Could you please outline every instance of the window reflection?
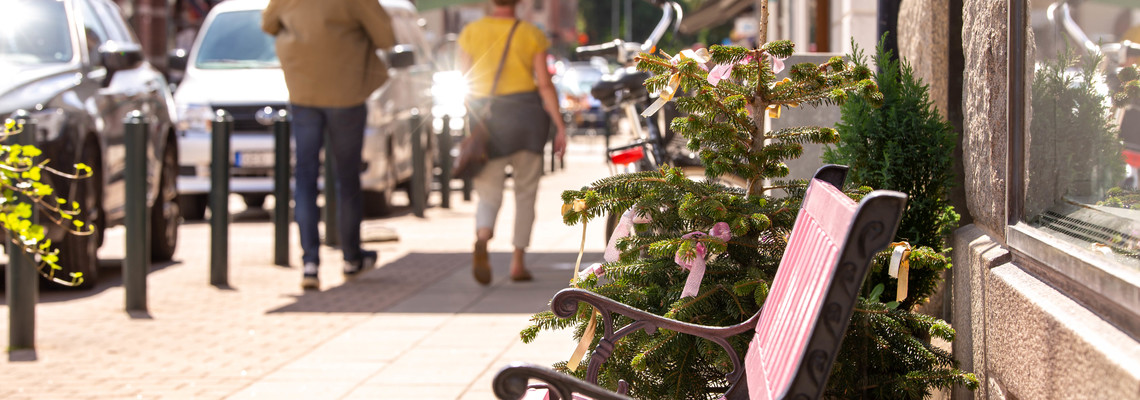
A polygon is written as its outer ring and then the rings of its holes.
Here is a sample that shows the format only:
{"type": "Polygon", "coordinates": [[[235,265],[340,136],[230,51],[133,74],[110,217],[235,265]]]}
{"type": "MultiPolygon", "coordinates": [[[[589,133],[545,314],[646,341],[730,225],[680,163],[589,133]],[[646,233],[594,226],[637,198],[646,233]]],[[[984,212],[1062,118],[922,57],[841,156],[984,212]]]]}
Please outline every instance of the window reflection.
{"type": "Polygon", "coordinates": [[[1055,237],[1086,249],[1088,253],[1140,268],[1140,196],[1137,191],[1140,162],[1140,103],[1136,99],[1140,88],[1129,91],[1127,82],[1135,79],[1128,67],[1140,59],[1140,4],[1125,7],[1118,2],[1078,1],[1069,0],[1033,7],[1034,74],[1026,79],[1031,85],[1029,133],[1026,142],[1025,218],[1028,222],[1055,237]]]}

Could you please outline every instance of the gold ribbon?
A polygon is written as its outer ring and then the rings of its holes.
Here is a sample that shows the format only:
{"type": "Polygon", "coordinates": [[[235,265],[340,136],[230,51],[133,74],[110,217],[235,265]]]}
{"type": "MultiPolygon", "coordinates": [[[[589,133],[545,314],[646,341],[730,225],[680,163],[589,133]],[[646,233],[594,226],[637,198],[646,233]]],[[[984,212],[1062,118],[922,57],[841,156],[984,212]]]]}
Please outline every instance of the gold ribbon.
{"type": "Polygon", "coordinates": [[[665,104],[673,98],[680,85],[680,77],[677,73],[670,76],[668,85],[661,90],[658,94],[658,99],[641,113],[641,116],[647,118],[651,116],[661,109],[665,104]]]}
{"type": "Polygon", "coordinates": [[[909,255],[911,251],[911,247],[908,242],[897,242],[890,245],[893,249],[889,270],[889,275],[898,279],[897,286],[896,301],[902,301],[906,299],[908,294],[909,274],[909,255]]]}
{"type": "Polygon", "coordinates": [[[592,342],[593,336],[595,335],[597,311],[594,311],[591,315],[591,317],[579,343],[567,363],[567,367],[571,372],[576,371],[580,364],[588,347],[592,342]]]}
{"type": "MultiPolygon", "coordinates": [[[[596,326],[596,318],[598,313],[595,309],[591,314],[590,320],[576,348],[567,362],[567,368],[571,371],[576,371],[582,360],[586,351],[591,343],[595,334],[596,326]]],[[[574,272],[570,281],[571,286],[578,288],[580,266],[583,255],[586,238],[586,228],[587,222],[583,219],[583,227],[582,236],[579,253],[575,265],[574,272]]],[[[586,204],[584,200],[578,199],[569,204],[564,204],[561,211],[564,216],[571,210],[578,212],[583,212],[586,208],[586,204]]]]}
{"type": "MultiPolygon", "coordinates": [[[[641,113],[641,116],[647,118],[651,116],[661,109],[664,105],[674,97],[680,85],[681,79],[679,74],[675,73],[670,76],[668,84],[658,92],[658,99],[641,113]]],[[[703,65],[709,61],[709,55],[706,49],[702,48],[696,51],[689,49],[684,50],[671,58],[670,62],[675,65],[686,59],[691,59],[703,65]]]]}

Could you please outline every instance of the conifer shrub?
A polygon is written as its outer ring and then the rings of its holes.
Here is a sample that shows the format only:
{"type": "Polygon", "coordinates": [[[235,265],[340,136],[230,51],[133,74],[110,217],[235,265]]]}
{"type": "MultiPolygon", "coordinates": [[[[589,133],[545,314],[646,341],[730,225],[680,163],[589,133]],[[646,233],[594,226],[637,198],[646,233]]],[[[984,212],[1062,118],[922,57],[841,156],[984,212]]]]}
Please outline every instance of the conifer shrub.
{"type": "MultiPolygon", "coordinates": [[[[836,125],[840,140],[835,146],[825,148],[824,162],[850,165],[848,185],[907,192],[908,200],[895,240],[909,243],[913,250],[908,255],[909,271],[905,299],[898,298],[898,278],[889,275],[892,248],[883,251],[875,259],[863,288],[871,293],[861,298],[841,350],[829,382],[830,393],[843,398],[922,399],[937,388],[960,384],[973,388],[978,384],[975,377],[958,369],[958,362],[947,352],[930,344],[930,336],[952,342],[955,333],[949,324],[937,318],[912,311],[916,306],[923,304],[938,287],[943,272],[952,266],[946,241],[960,219],[950,204],[949,196],[953,183],[953,151],[958,138],[951,125],[938,113],[929,97],[928,86],[915,76],[910,63],[895,58],[879,44],[874,60],[881,70],[874,76],[883,97],[882,104],[872,104],[855,98],[841,106],[841,121],[836,125]]],[[[856,45],[853,58],[858,65],[866,65],[862,51],[856,45]]]]}
{"type": "MultiPolygon", "coordinates": [[[[953,152],[957,142],[957,135],[950,124],[937,111],[929,97],[928,86],[915,76],[911,64],[894,57],[880,45],[873,60],[881,68],[875,77],[883,97],[881,108],[856,98],[841,106],[841,120],[836,127],[840,138],[838,143],[825,149],[823,160],[828,163],[849,165],[848,184],[899,191],[908,194],[908,201],[896,237],[896,241],[906,241],[916,249],[912,254],[908,295],[899,306],[908,310],[928,299],[941,281],[941,272],[951,267],[946,241],[960,220],[950,203],[950,191],[954,185],[953,152]]],[[[896,279],[888,277],[887,256],[877,258],[867,281],[885,286],[885,300],[896,300],[896,279]]],[[[865,64],[862,50],[855,48],[856,63],[865,64]]]]}

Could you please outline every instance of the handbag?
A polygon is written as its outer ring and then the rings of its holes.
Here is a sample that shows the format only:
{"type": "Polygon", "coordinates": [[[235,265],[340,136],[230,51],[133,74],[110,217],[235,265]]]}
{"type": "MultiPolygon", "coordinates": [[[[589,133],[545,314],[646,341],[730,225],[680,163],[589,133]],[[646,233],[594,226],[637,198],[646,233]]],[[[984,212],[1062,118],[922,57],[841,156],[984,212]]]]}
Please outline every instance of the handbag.
{"type": "MultiPolygon", "coordinates": [[[[484,103],[480,110],[469,110],[470,122],[470,134],[460,142],[458,155],[454,160],[452,168],[452,177],[466,180],[474,178],[486,164],[490,157],[488,148],[490,139],[488,128],[488,119],[491,113],[492,100],[484,103]]],[[[508,53],[511,40],[520,21],[516,20],[508,34],[506,42],[491,89],[491,94],[493,99],[502,72],[502,68],[508,53]]]]}

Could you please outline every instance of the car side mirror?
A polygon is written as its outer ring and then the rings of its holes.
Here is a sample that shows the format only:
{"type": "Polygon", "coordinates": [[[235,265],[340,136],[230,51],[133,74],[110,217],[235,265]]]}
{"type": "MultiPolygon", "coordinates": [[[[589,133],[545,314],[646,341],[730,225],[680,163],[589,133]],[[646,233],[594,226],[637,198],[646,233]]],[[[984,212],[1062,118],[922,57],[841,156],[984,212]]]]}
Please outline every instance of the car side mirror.
{"type": "Polygon", "coordinates": [[[143,62],[143,55],[141,46],[133,43],[108,42],[98,48],[101,56],[103,66],[107,69],[109,74],[113,74],[116,71],[131,69],[136,67],[143,62]]]}
{"type": "Polygon", "coordinates": [[[185,71],[188,65],[188,52],[184,49],[174,49],[169,52],[168,55],[167,65],[169,70],[174,71],[185,71]]]}
{"type": "Polygon", "coordinates": [[[174,85],[180,84],[182,79],[185,75],[185,71],[188,65],[188,52],[184,49],[175,49],[168,52],[167,67],[167,78],[170,83],[174,85]]]}
{"type": "Polygon", "coordinates": [[[412,66],[415,64],[415,51],[414,46],[406,45],[396,45],[391,51],[387,52],[387,62],[390,68],[404,68],[412,66]]]}

